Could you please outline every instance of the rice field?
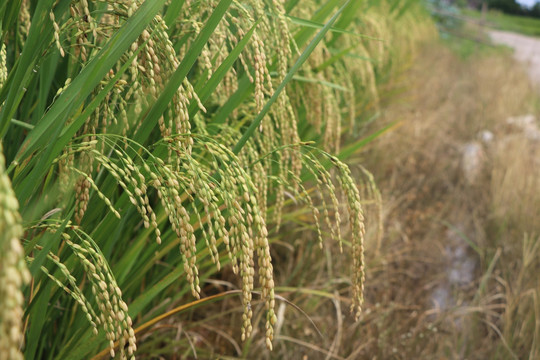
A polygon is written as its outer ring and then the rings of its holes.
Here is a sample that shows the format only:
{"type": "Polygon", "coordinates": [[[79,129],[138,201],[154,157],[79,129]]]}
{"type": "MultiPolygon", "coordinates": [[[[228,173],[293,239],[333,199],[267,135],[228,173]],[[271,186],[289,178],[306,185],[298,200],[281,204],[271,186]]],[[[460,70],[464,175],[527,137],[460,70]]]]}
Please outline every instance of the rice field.
{"type": "Polygon", "coordinates": [[[523,181],[522,189],[537,186],[519,175],[533,160],[523,155],[509,172],[507,154],[531,152],[528,142],[489,150],[494,162],[487,177],[492,196],[480,197],[467,186],[466,199],[451,206],[466,207],[476,199],[482,211],[463,226],[482,230],[485,252],[478,252],[471,282],[480,288],[467,306],[435,311],[424,303],[435,287],[432,276],[409,277],[413,273],[436,275],[437,252],[426,234],[441,233],[428,219],[432,214],[445,214],[436,224],[455,224],[459,219],[438,210],[446,198],[428,200],[453,182],[446,178],[450,164],[433,158],[446,152],[444,129],[456,141],[465,141],[468,124],[448,121],[445,126],[436,126],[441,114],[455,114],[454,104],[464,105],[456,118],[485,115],[482,129],[504,133],[494,118],[512,116],[530,100],[527,87],[505,87],[493,79],[512,75],[498,59],[475,64],[475,76],[463,76],[466,67],[438,47],[439,59],[429,52],[437,38],[436,28],[420,0],[339,1],[125,0],[34,1],[20,0],[0,3],[0,359],[108,359],[274,358],[399,359],[465,355],[475,358],[499,353],[501,359],[538,355],[538,333],[526,314],[539,306],[528,272],[536,266],[535,258],[526,255],[538,251],[535,222],[527,215],[537,210],[537,198],[525,192],[516,195],[531,200],[515,207],[505,206],[515,195],[508,184],[523,181]],[[467,91],[480,80],[483,107],[446,91],[453,75],[467,91]],[[506,267],[497,267],[499,259],[513,259],[501,249],[506,236],[523,240],[523,256],[506,267]],[[519,267],[519,293],[511,292],[512,277],[505,274],[519,267]],[[452,70],[442,76],[431,76],[437,62],[452,70]],[[460,337],[461,321],[472,328],[469,338],[460,337]],[[439,142],[416,137],[420,130],[439,142]],[[479,315],[456,321],[463,312],[479,315]],[[409,153],[422,154],[418,163],[409,153]]]}

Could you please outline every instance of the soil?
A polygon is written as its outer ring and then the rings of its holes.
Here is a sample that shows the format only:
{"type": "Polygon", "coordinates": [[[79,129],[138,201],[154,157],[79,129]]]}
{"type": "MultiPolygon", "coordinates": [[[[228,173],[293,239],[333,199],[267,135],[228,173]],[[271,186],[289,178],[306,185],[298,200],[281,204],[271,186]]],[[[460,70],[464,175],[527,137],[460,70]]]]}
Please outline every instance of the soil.
{"type": "Polygon", "coordinates": [[[519,61],[526,65],[530,78],[540,91],[540,38],[531,37],[515,33],[495,30],[490,30],[489,35],[494,43],[508,46],[514,49],[514,57],[519,61]]]}

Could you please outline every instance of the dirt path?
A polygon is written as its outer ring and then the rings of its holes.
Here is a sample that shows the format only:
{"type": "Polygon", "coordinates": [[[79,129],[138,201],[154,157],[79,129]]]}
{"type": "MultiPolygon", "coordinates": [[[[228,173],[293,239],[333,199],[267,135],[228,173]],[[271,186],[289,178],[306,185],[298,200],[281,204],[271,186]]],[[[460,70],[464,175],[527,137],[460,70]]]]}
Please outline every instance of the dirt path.
{"type": "Polygon", "coordinates": [[[531,37],[509,32],[494,30],[490,30],[489,35],[494,43],[510,46],[514,49],[514,57],[519,61],[524,63],[527,67],[528,72],[531,79],[540,90],[540,38],[531,37]]]}

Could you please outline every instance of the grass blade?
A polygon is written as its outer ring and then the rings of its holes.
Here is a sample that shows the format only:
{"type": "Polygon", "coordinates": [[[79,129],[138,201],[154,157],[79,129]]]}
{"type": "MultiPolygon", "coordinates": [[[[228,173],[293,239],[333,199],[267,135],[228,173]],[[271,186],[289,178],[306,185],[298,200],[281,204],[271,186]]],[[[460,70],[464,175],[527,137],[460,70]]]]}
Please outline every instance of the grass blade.
{"type": "MultiPolygon", "coordinates": [[[[17,61],[15,73],[8,83],[5,86],[12,84],[9,88],[5,102],[0,112],[0,140],[5,136],[11,120],[17,109],[18,105],[24,96],[25,90],[33,74],[32,70],[37,62],[40,61],[42,53],[52,37],[52,28],[49,13],[54,1],[52,0],[46,0],[38,2],[32,21],[26,44],[18,61],[17,61]]],[[[61,15],[67,8],[68,2],[60,3],[55,12],[55,15],[61,15]]]]}
{"type": "MultiPolygon", "coordinates": [[[[316,29],[321,29],[326,25],[315,21],[309,20],[287,15],[286,17],[290,19],[292,23],[298,25],[309,28],[316,29]]],[[[375,40],[381,41],[383,39],[380,39],[365,35],[346,30],[345,27],[331,27],[329,30],[330,32],[338,34],[344,34],[375,40]]]]}

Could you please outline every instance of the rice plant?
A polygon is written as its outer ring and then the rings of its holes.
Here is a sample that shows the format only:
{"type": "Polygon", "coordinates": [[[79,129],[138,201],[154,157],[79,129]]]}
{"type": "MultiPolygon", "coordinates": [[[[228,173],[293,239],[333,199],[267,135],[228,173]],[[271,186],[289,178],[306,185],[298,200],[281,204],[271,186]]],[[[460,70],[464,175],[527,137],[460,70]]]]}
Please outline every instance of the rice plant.
{"type": "Polygon", "coordinates": [[[365,225],[361,193],[375,189],[370,179],[356,181],[342,159],[360,145],[339,152],[345,128],[359,127],[357,104],[378,104],[377,77],[392,72],[392,66],[432,30],[429,21],[416,23],[392,60],[390,36],[397,36],[397,28],[424,14],[416,2],[403,1],[374,4],[352,1],[165,1],[112,0],[40,1],[19,0],[0,4],[0,135],[4,149],[0,169],[1,296],[2,304],[0,353],[12,358],[82,359],[97,356],[136,358],[139,334],[171,310],[171,303],[188,302],[186,309],[219,298],[240,294],[242,307],[240,339],[247,343],[255,329],[254,316],[259,296],[265,313],[261,328],[267,349],[272,349],[276,320],[276,294],[270,242],[279,232],[285,212],[292,209],[289,196],[311,213],[315,239],[322,246],[332,240],[351,249],[352,313],[360,317],[363,302],[365,225]],[[209,296],[208,279],[225,266],[241,279],[240,290],[209,296]]]}

